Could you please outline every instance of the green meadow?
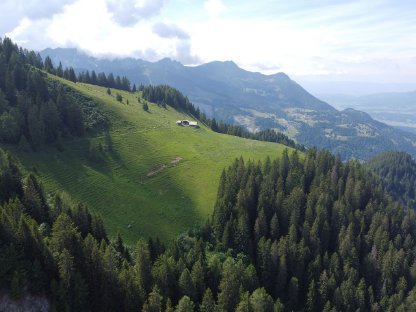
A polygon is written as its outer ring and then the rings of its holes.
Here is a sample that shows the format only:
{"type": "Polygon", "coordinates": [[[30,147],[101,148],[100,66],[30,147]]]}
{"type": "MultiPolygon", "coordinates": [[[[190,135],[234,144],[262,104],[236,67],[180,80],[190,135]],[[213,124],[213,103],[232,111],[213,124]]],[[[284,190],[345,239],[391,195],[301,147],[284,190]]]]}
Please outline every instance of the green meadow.
{"type": "Polygon", "coordinates": [[[120,232],[127,243],[132,243],[142,236],[158,237],[163,241],[168,242],[178,234],[196,225],[204,223],[210,215],[214,207],[219,180],[222,170],[231,164],[234,159],[241,156],[245,159],[262,160],[268,156],[273,157],[279,156],[286,147],[278,144],[255,141],[216,133],[203,125],[198,129],[176,125],[176,120],[192,118],[168,106],[166,109],[149,102],[149,112],[142,109],[140,94],[113,90],[111,95],[107,94],[107,88],[61,80],[61,81],[97,101],[101,110],[110,118],[111,126],[109,133],[65,140],[63,152],[53,147],[46,147],[36,152],[15,152],[26,169],[34,171],[43,183],[49,195],[59,192],[69,195],[73,200],[84,202],[103,217],[108,232],[112,236],[120,232]],[[118,92],[124,98],[122,104],[115,99],[118,92]]]}

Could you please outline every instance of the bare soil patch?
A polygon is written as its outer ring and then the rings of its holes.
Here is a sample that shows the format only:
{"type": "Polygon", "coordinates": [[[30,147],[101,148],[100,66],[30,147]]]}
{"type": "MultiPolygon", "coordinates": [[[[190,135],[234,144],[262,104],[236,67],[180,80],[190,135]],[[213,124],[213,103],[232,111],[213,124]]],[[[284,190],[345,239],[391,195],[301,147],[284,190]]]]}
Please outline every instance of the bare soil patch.
{"type": "Polygon", "coordinates": [[[175,165],[180,162],[183,158],[181,157],[176,157],[175,159],[171,161],[171,164],[175,165]]]}
{"type": "Polygon", "coordinates": [[[168,167],[164,164],[162,164],[162,165],[158,167],[147,173],[147,177],[151,177],[156,175],[161,172],[166,168],[168,167]]]}

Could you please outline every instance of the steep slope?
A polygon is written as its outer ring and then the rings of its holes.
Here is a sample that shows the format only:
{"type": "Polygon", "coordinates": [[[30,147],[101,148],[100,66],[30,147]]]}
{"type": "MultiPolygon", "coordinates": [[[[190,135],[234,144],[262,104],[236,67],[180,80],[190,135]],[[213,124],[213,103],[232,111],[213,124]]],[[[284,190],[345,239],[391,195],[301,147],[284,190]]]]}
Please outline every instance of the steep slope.
{"type": "MultiPolygon", "coordinates": [[[[58,80],[99,103],[99,108],[110,120],[111,128],[107,134],[64,141],[64,148],[62,152],[53,147],[46,147],[36,152],[14,151],[25,167],[35,172],[44,184],[50,193],[63,191],[76,200],[84,202],[102,214],[106,226],[112,235],[120,232],[131,243],[141,236],[157,236],[166,241],[188,228],[204,222],[211,212],[215,199],[219,177],[223,168],[227,166],[236,158],[242,157],[258,160],[279,155],[285,147],[277,144],[254,141],[215,133],[203,126],[198,129],[176,126],[176,120],[191,118],[169,107],[165,109],[149,102],[149,112],[144,111],[138,101],[139,94],[113,90],[111,95],[107,95],[107,89],[95,86],[69,82],[62,79],[58,80]],[[123,102],[118,102],[115,97],[118,92],[123,98],[123,102]]],[[[59,78],[49,76],[55,80],[59,78]]]]}
{"type": "Polygon", "coordinates": [[[354,158],[365,160],[385,150],[394,150],[405,151],[416,156],[416,135],[402,132],[392,127],[386,126],[368,116],[360,118],[364,115],[351,110],[338,111],[328,104],[314,97],[283,73],[268,75],[246,71],[240,68],[233,62],[214,62],[194,67],[187,67],[177,62],[167,59],[153,63],[129,58],[112,60],[96,59],[78,52],[68,53],[65,49],[53,50],[49,49],[42,52],[43,56],[49,55],[56,64],[61,60],[65,66],[72,66],[79,71],[90,70],[109,72],[113,71],[125,76],[137,84],[167,84],[177,88],[189,97],[191,101],[211,117],[246,126],[251,131],[267,128],[277,128],[306,146],[315,146],[328,149],[345,159],[354,158]]]}

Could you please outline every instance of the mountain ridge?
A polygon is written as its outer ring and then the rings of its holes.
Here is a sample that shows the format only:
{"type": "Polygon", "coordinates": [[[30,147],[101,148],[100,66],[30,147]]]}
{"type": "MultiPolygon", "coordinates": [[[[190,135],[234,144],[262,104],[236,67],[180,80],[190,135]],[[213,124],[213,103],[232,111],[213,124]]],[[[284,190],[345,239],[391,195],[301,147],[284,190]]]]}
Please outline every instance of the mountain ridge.
{"type": "Polygon", "coordinates": [[[65,66],[72,66],[78,71],[92,70],[116,73],[128,77],[133,84],[166,84],[178,89],[208,116],[229,123],[243,125],[252,132],[267,128],[278,129],[307,147],[313,146],[328,149],[345,159],[356,158],[364,161],[387,149],[407,152],[416,156],[416,135],[404,132],[378,122],[370,118],[362,118],[354,111],[339,111],[327,103],[315,97],[284,73],[277,73],[270,75],[247,71],[240,68],[232,61],[216,61],[197,66],[186,66],[166,58],[154,63],[130,58],[106,60],[84,56],[84,60],[72,59],[73,63],[59,54],[63,50],[48,50],[40,54],[45,57],[47,53],[55,64],[60,58],[65,66]]]}

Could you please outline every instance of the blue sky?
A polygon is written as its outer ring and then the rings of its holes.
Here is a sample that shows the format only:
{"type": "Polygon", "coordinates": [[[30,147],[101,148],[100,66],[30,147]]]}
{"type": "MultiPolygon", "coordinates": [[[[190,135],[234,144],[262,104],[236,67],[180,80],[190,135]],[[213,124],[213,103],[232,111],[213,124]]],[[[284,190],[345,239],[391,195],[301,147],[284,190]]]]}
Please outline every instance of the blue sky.
{"type": "Polygon", "coordinates": [[[273,0],[254,1],[214,0],[199,1],[183,0],[4,0],[0,4],[0,36],[7,35],[23,46],[39,50],[48,47],[76,47],[96,56],[130,56],[153,61],[166,57],[177,60],[187,65],[194,65],[215,60],[232,60],[245,69],[270,73],[283,71],[295,77],[333,81],[367,81],[383,83],[416,83],[416,1],[394,1],[372,0],[350,1],[306,0],[277,1],[273,0]]]}

